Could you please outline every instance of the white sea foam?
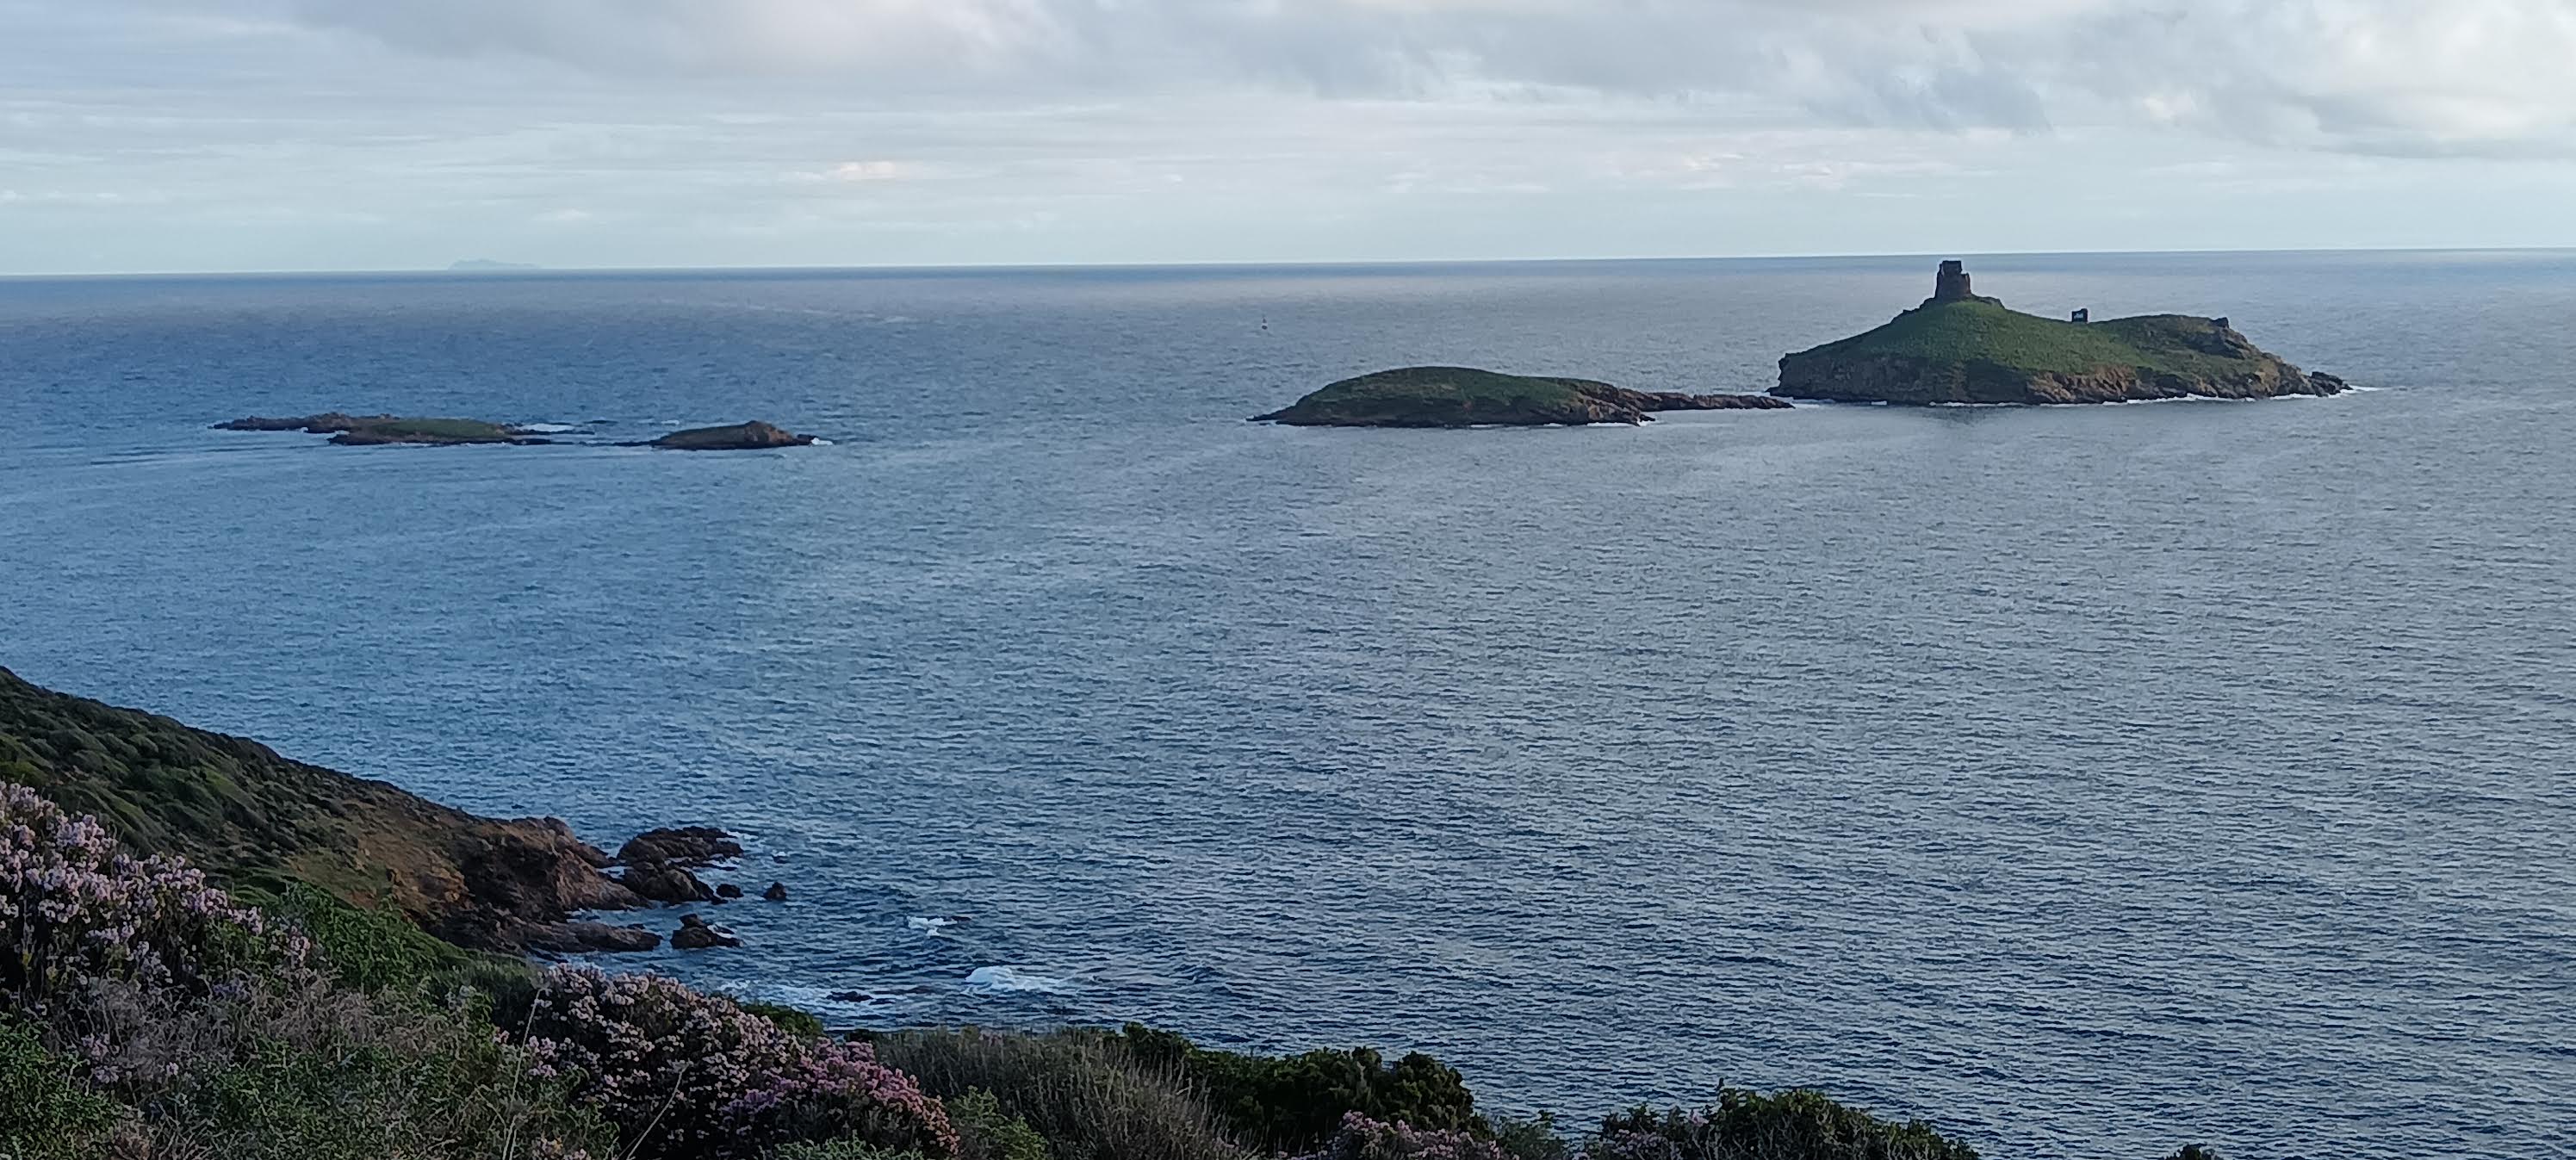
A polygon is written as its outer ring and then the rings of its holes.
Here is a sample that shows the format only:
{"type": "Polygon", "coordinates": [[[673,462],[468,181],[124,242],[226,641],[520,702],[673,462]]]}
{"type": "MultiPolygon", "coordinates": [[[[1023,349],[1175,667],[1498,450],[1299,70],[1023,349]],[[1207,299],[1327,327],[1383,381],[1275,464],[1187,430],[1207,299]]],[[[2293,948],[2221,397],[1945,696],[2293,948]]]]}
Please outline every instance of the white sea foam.
{"type": "Polygon", "coordinates": [[[935,935],[939,934],[948,927],[954,924],[954,920],[946,917],[912,916],[905,921],[908,929],[935,935]]]}
{"type": "Polygon", "coordinates": [[[1073,984],[1068,979],[1042,974],[1031,968],[1004,965],[981,967],[971,972],[965,981],[966,988],[998,994],[1015,993],[1057,994],[1070,990],[1073,984]]]}
{"type": "Polygon", "coordinates": [[[524,431],[543,434],[556,434],[569,433],[582,430],[581,426],[558,423],[532,423],[520,425],[519,429],[524,431]]]}

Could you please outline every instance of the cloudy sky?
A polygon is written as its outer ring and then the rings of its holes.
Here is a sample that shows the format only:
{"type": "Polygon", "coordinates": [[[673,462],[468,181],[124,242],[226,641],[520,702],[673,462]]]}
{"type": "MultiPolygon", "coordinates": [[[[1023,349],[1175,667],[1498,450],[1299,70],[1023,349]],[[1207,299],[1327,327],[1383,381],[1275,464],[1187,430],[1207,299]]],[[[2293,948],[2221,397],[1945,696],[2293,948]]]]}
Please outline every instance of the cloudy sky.
{"type": "Polygon", "coordinates": [[[2423,246],[2576,246],[2576,0],[0,0],[0,273],[417,268],[482,257],[559,266],[707,266],[1320,260],[2423,246]]]}

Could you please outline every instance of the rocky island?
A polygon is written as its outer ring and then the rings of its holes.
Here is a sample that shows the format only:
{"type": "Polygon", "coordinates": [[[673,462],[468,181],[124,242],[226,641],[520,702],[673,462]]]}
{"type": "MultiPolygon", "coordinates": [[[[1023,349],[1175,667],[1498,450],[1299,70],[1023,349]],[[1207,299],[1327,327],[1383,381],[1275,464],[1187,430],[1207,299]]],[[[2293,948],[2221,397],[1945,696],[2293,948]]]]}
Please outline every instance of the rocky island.
{"type": "Polygon", "coordinates": [[[1518,376],[1462,367],[1411,367],[1374,373],[1329,384],[1282,410],[1254,417],[1254,421],[1306,426],[1434,427],[1635,424],[1651,421],[1651,412],[1686,410],[1785,409],[1792,404],[1762,395],[1696,395],[1668,392],[1641,392],[1585,379],[1518,376]]]}
{"type": "MultiPolygon", "coordinates": [[[[382,414],[359,416],[338,412],[296,417],[247,417],[216,424],[216,430],[267,432],[290,431],[331,435],[333,444],[351,446],[402,444],[453,445],[480,444],[543,445],[560,441],[546,435],[568,428],[518,426],[471,419],[406,417],[382,414]]],[[[818,441],[815,436],[795,434],[769,423],[755,420],[739,424],[674,431],[657,439],[625,445],[696,451],[750,450],[811,445],[818,441]]]]}
{"type": "Polygon", "coordinates": [[[248,417],[216,424],[214,429],[234,431],[293,431],[332,435],[333,444],[352,446],[400,444],[456,445],[467,444],[544,444],[552,441],[523,428],[471,419],[406,417],[389,415],[352,416],[338,411],[299,417],[248,417]]]}
{"type": "Polygon", "coordinates": [[[753,450],[811,445],[816,442],[815,436],[795,434],[767,422],[751,421],[741,424],[676,431],[649,442],[649,446],[664,449],[692,451],[753,450]]]}
{"type": "Polygon", "coordinates": [[[1875,330],[1782,358],[1776,397],[1799,399],[1920,405],[1951,403],[2030,404],[2096,403],[2193,397],[2243,399],[2342,393],[2348,385],[2336,376],[2308,372],[2256,347],[2224,318],[2152,315],[2093,322],[2081,310],[2068,322],[2012,311],[1998,299],[1976,295],[1962,262],[1942,263],[1933,297],[1875,330]]]}

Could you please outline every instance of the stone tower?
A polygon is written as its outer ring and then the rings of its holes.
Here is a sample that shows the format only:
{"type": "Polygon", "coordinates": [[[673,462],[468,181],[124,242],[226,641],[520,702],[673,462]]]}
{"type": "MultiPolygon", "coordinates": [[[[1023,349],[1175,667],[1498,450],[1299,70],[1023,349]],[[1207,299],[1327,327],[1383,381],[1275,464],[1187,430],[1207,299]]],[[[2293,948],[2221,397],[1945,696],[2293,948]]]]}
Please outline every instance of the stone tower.
{"type": "Polygon", "coordinates": [[[1950,260],[1940,263],[1933,301],[1940,302],[1969,300],[1975,297],[1972,288],[1971,276],[1966,272],[1962,261],[1950,260]]]}

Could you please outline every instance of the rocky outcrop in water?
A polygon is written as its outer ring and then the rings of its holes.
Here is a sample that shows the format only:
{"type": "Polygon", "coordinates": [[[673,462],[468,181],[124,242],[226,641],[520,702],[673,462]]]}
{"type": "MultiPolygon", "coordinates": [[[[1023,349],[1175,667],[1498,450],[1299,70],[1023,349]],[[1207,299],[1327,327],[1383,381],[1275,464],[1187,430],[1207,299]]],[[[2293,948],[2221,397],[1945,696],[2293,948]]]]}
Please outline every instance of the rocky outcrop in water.
{"type": "Polygon", "coordinates": [[[692,429],[673,432],[651,441],[648,445],[656,448],[689,451],[755,450],[807,446],[817,441],[814,436],[796,434],[764,421],[751,421],[735,425],[692,429]]]}
{"type": "Polygon", "coordinates": [[[730,834],[719,828],[703,826],[653,829],[628,840],[617,852],[617,861],[630,865],[657,862],[666,862],[689,868],[705,868],[718,862],[740,857],[745,850],[730,834]]]}
{"type": "Polygon", "coordinates": [[[216,424],[214,429],[236,431],[293,431],[332,435],[331,443],[347,446],[366,446],[400,444],[450,445],[473,444],[504,444],[535,445],[553,442],[518,427],[472,419],[407,417],[388,415],[353,416],[339,411],[299,417],[248,417],[216,424]]]}
{"type": "Polygon", "coordinates": [[[524,941],[524,949],[532,952],[556,954],[609,953],[639,953],[658,949],[662,944],[662,937],[639,925],[614,925],[593,921],[568,921],[532,927],[524,941]]]}
{"type": "Polygon", "coordinates": [[[670,943],[674,949],[691,950],[738,947],[742,945],[741,940],[730,932],[710,924],[697,914],[683,915],[680,927],[670,936],[670,943]]]}

